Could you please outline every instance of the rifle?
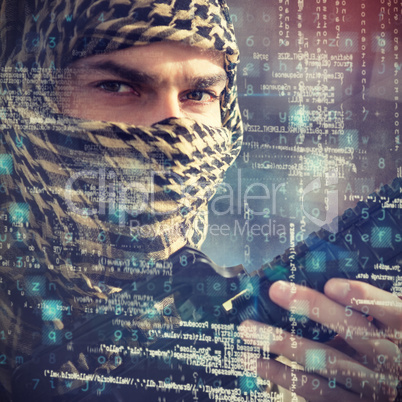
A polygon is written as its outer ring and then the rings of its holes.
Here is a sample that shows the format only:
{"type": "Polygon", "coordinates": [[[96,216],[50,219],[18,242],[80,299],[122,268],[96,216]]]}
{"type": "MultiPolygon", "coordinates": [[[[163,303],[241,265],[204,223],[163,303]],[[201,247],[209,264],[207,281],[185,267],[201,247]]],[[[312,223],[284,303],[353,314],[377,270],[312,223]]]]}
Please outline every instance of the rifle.
{"type": "MultiPolygon", "coordinates": [[[[392,186],[384,186],[379,192],[371,194],[366,202],[359,202],[354,209],[348,209],[331,224],[338,227],[337,233],[332,233],[331,228],[323,228],[256,271],[248,273],[242,265],[227,268],[219,266],[199,250],[189,247],[185,247],[172,255],[170,259],[173,274],[169,278],[152,275],[146,276],[136,289],[136,293],[154,295],[153,303],[159,303],[169,298],[174,299],[174,306],[166,305],[159,315],[165,320],[171,318],[173,309],[177,312],[182,323],[194,323],[193,325],[167,328],[160,325],[158,330],[137,330],[135,338],[136,344],[147,352],[151,350],[169,351],[173,351],[177,344],[193,345],[197,342],[190,338],[184,339],[183,333],[195,334],[198,323],[210,323],[202,335],[213,337],[212,323],[233,328],[246,319],[253,319],[289,331],[294,323],[292,314],[273,303],[268,296],[269,287],[277,280],[289,281],[322,291],[326,281],[334,277],[361,280],[388,291],[400,294],[402,289],[402,278],[392,269],[401,265],[402,243],[402,179],[394,179],[392,186]],[[176,338],[163,335],[170,330],[181,334],[176,338]]],[[[57,392],[48,385],[44,376],[41,385],[32,390],[32,377],[40,377],[49,365],[48,356],[52,353],[68,360],[72,352],[63,345],[45,346],[36,351],[32,359],[18,367],[13,374],[13,401],[81,401],[125,401],[130,394],[146,398],[155,389],[159,372],[153,367],[150,371],[153,380],[145,385],[134,382],[133,388],[108,385],[102,396],[81,392],[76,386],[73,390],[59,387],[57,392]]],[[[101,331],[104,337],[103,343],[116,343],[112,336],[117,332],[111,322],[111,314],[94,316],[74,330],[74,345],[84,349],[93,344],[99,344],[98,335],[101,331]]],[[[336,333],[305,317],[300,317],[297,324],[303,337],[324,342],[332,338],[336,333]]],[[[182,393],[161,388],[157,390],[165,401],[189,401],[216,381],[216,375],[204,375],[202,383],[202,390],[193,388],[182,393]]],[[[133,360],[122,364],[112,371],[114,377],[136,378],[143,372],[149,358],[146,353],[133,360]]],[[[119,345],[128,345],[132,339],[132,329],[126,328],[119,340],[119,345]]],[[[138,320],[155,320],[155,309],[151,305],[138,320]]],[[[234,388],[239,386],[238,378],[228,376],[225,387],[234,388]]],[[[122,292],[134,293],[130,283],[122,292]]],[[[179,363],[174,367],[184,376],[179,363]]],[[[220,348],[226,353],[225,347],[220,348]]]]}

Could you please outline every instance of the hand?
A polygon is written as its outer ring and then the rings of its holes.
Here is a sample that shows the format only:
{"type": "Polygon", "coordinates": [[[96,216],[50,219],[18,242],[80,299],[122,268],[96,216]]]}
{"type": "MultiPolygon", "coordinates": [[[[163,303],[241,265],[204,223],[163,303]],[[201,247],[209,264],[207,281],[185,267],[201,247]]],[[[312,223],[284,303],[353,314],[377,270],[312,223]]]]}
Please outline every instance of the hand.
{"type": "Polygon", "coordinates": [[[269,296],[277,304],[295,314],[296,318],[304,315],[329,328],[335,330],[338,334],[334,340],[323,344],[284,331],[278,337],[278,330],[264,324],[250,321],[243,322],[239,329],[244,340],[272,353],[283,356],[293,362],[290,367],[276,360],[260,358],[257,362],[257,375],[289,389],[296,394],[314,401],[393,401],[397,395],[396,387],[401,379],[402,314],[402,301],[394,295],[362,282],[339,279],[332,279],[325,284],[324,294],[308,288],[280,281],[271,286],[269,296]]]}

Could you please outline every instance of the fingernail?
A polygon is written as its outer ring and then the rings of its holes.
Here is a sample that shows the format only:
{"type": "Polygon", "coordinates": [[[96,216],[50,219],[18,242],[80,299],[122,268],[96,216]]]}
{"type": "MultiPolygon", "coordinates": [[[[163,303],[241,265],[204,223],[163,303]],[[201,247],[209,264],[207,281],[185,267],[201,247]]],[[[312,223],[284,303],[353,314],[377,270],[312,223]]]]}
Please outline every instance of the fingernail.
{"type": "Polygon", "coordinates": [[[342,298],[346,296],[349,293],[350,289],[350,285],[348,281],[343,279],[340,279],[336,278],[338,279],[333,279],[328,282],[325,287],[325,293],[335,298],[342,298]]]}

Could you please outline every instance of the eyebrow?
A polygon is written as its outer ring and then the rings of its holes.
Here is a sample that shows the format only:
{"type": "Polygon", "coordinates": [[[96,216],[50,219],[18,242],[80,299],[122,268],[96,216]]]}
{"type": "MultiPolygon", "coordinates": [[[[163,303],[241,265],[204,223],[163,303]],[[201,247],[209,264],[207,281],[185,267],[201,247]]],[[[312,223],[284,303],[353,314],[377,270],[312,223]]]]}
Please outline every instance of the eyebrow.
{"type": "MultiPolygon", "coordinates": [[[[157,84],[161,81],[157,75],[149,74],[134,68],[129,68],[121,65],[113,61],[110,60],[106,61],[100,61],[94,62],[86,61],[83,65],[79,67],[79,70],[83,69],[88,70],[86,69],[109,73],[115,76],[126,80],[132,82],[146,85],[157,84]]],[[[227,74],[224,72],[202,76],[190,77],[186,78],[186,83],[192,88],[200,89],[226,83],[227,79],[227,74]]]]}

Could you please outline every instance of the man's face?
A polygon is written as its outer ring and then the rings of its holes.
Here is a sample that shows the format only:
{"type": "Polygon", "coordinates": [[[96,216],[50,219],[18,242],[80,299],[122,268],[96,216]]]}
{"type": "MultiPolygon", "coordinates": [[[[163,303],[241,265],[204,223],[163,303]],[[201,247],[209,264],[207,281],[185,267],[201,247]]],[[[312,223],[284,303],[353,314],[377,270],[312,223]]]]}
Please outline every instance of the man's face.
{"type": "Polygon", "coordinates": [[[143,46],[138,46],[102,55],[96,55],[81,59],[71,64],[72,74],[58,89],[58,94],[61,99],[61,112],[70,116],[93,120],[101,120],[148,126],[170,117],[189,117],[200,123],[218,127],[222,125],[221,118],[220,100],[227,78],[223,65],[223,56],[217,52],[205,51],[191,46],[167,42],[161,42],[143,46]]]}

